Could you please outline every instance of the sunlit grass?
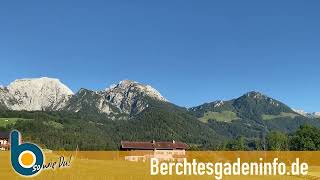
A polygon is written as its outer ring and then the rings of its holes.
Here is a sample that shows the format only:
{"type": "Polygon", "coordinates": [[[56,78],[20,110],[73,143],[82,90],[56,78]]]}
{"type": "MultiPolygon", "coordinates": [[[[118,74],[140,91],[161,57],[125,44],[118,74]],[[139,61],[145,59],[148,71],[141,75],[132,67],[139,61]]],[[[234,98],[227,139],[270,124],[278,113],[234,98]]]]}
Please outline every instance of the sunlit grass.
{"type": "Polygon", "coordinates": [[[286,118],[284,117],[292,118],[292,119],[296,117],[297,116],[299,115],[292,113],[288,113],[282,112],[278,115],[262,115],[263,120],[269,120],[279,118],[286,118]]]}
{"type": "Polygon", "coordinates": [[[199,120],[205,123],[206,123],[210,120],[214,120],[224,122],[231,122],[231,121],[240,119],[234,112],[230,111],[217,112],[213,112],[209,111],[210,112],[206,112],[203,117],[199,118],[199,120]]]}
{"type": "Polygon", "coordinates": [[[31,119],[16,118],[0,118],[0,127],[5,127],[9,125],[14,125],[17,121],[22,120],[33,120],[31,119]]]}

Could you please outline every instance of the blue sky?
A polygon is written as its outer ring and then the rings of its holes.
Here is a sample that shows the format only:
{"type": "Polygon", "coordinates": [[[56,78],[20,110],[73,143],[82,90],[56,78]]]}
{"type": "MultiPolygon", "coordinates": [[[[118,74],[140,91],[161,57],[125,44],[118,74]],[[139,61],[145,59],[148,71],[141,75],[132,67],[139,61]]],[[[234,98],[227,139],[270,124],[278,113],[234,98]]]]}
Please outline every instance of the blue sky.
{"type": "Polygon", "coordinates": [[[282,101],[295,108],[300,108],[310,111],[320,111],[320,20],[319,1],[226,1],[189,1],[185,0],[167,1],[57,1],[12,1],[0,2],[0,84],[6,85],[16,78],[45,76],[59,78],[75,92],[82,87],[93,89],[102,89],[123,79],[130,79],[149,84],[157,89],[172,102],[184,106],[191,106],[219,99],[225,100],[239,96],[251,90],[259,91],[282,101]]]}

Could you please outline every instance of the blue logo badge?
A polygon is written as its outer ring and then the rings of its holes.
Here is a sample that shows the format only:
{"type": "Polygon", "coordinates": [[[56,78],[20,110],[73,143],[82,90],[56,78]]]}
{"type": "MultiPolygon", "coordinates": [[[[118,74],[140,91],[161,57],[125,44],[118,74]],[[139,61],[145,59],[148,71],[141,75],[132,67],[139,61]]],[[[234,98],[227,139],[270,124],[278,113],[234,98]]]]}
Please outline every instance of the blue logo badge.
{"type": "Polygon", "coordinates": [[[16,172],[23,176],[32,176],[40,172],[42,166],[44,162],[44,156],[42,151],[37,145],[30,143],[21,143],[21,135],[19,131],[15,130],[13,130],[10,135],[11,147],[11,163],[13,167],[16,172]]]}

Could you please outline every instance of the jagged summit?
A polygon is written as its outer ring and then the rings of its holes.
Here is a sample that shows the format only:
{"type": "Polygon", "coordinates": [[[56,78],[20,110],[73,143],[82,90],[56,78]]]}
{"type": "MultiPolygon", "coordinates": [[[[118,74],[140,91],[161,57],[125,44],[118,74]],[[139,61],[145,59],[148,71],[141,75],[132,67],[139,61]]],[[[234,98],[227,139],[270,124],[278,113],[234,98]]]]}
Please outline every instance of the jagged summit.
{"type": "Polygon", "coordinates": [[[72,97],[64,109],[76,112],[83,111],[87,111],[103,113],[107,114],[111,116],[128,115],[133,115],[137,114],[141,112],[149,106],[149,98],[159,101],[166,101],[166,99],[155,89],[148,85],[144,85],[135,81],[127,80],[122,80],[118,84],[114,84],[102,91],[93,91],[85,89],[81,89],[72,97]]]}
{"type": "Polygon", "coordinates": [[[158,91],[149,85],[145,85],[135,81],[131,80],[123,80],[118,83],[119,84],[114,84],[105,90],[106,92],[111,93],[115,92],[118,93],[123,93],[121,94],[127,93],[131,91],[136,91],[148,96],[155,99],[162,101],[167,101],[158,91]]]}
{"type": "Polygon", "coordinates": [[[269,98],[267,96],[260,92],[256,91],[252,91],[245,93],[244,96],[251,97],[256,99],[263,98],[269,98]]]}
{"type": "MultiPolygon", "coordinates": [[[[260,105],[264,104],[265,107],[263,108],[267,108],[267,104],[268,105],[270,105],[269,108],[272,106],[275,108],[279,107],[284,108],[286,112],[292,112],[291,108],[288,107],[288,106],[281,102],[266,95],[260,92],[254,91],[252,91],[245,94],[237,99],[235,99],[235,102],[242,102],[246,101],[247,102],[256,101],[255,103],[256,105],[260,105]]],[[[252,102],[251,104],[253,104],[252,102]]]]}
{"type": "Polygon", "coordinates": [[[161,101],[167,101],[157,90],[148,85],[145,85],[135,81],[128,80],[124,80],[115,85],[112,85],[108,88],[102,91],[94,91],[82,88],[75,94],[65,85],[60,80],[55,78],[42,77],[40,78],[30,78],[18,79],[12,82],[6,87],[0,88],[0,105],[12,110],[25,110],[29,111],[46,110],[52,111],[67,110],[76,112],[88,109],[94,110],[96,112],[111,114],[117,114],[122,113],[127,114],[138,113],[145,109],[148,105],[146,97],[161,101]]]}
{"type": "Polygon", "coordinates": [[[122,85],[126,85],[135,84],[139,84],[139,82],[132,80],[125,79],[125,80],[120,81],[119,84],[122,85]]]}

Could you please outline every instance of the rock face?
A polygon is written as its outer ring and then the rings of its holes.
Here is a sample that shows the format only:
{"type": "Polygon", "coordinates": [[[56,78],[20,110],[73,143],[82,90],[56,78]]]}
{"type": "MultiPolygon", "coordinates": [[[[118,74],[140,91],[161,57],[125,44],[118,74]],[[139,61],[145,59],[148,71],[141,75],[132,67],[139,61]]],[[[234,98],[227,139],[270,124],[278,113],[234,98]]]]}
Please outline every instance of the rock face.
{"type": "Polygon", "coordinates": [[[6,104],[7,108],[13,110],[25,110],[29,111],[46,110],[58,110],[65,106],[66,103],[70,97],[73,93],[68,87],[63,84],[57,79],[43,77],[43,78],[24,79],[20,79],[13,81],[10,85],[3,89],[0,96],[1,100],[6,104]]]}
{"type": "Polygon", "coordinates": [[[0,107],[3,108],[8,109],[8,108],[13,106],[17,102],[13,96],[6,87],[0,87],[0,107]]]}
{"type": "Polygon", "coordinates": [[[84,112],[105,113],[109,115],[114,114],[116,114],[121,113],[114,106],[107,101],[103,91],[98,91],[98,92],[86,89],[80,89],[75,95],[71,97],[67,104],[63,109],[67,111],[77,112],[81,111],[84,112]]]}
{"type": "Polygon", "coordinates": [[[78,112],[79,111],[91,111],[96,112],[105,113],[109,115],[117,115],[121,114],[132,115],[137,114],[141,112],[148,107],[148,100],[145,98],[151,98],[155,100],[162,101],[167,101],[159,92],[150,86],[141,84],[137,82],[128,80],[120,81],[117,85],[112,85],[108,88],[103,91],[93,91],[85,89],[82,89],[71,98],[69,102],[65,108],[66,110],[78,112]]]}
{"type": "Polygon", "coordinates": [[[144,85],[137,82],[128,80],[125,80],[118,83],[120,84],[114,85],[106,89],[104,93],[106,96],[107,101],[109,102],[125,113],[138,113],[142,111],[146,106],[147,108],[147,102],[145,102],[142,98],[147,96],[156,100],[163,101],[167,101],[157,90],[148,85],[144,85]]]}
{"type": "Polygon", "coordinates": [[[75,112],[80,112],[78,111],[104,113],[110,115],[117,115],[122,114],[127,115],[138,114],[148,107],[148,98],[160,101],[167,101],[157,90],[148,85],[144,85],[135,81],[125,80],[102,91],[94,91],[85,89],[81,89],[75,94],[65,85],[57,79],[42,77],[44,78],[24,79],[17,79],[6,87],[0,87],[0,107],[5,109],[16,110],[39,111],[39,110],[56,111],[63,110],[75,112]]]}

